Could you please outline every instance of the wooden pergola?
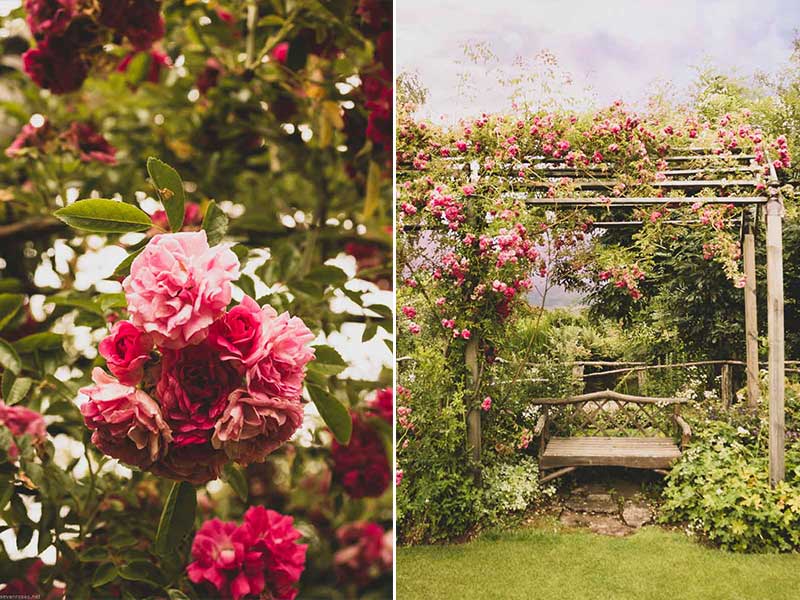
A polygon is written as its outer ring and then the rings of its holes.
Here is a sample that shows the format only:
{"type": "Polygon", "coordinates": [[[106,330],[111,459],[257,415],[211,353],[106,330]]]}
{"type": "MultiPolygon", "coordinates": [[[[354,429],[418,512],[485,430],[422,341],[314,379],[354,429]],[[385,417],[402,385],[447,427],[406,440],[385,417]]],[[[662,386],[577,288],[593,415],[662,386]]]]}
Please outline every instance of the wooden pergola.
{"type": "MultiPolygon", "coordinates": [[[[661,172],[658,180],[644,185],[663,192],[679,191],[685,196],[611,197],[586,196],[548,197],[547,192],[561,182],[577,192],[610,193],[620,182],[603,166],[577,167],[565,164],[565,160],[539,156],[526,157],[515,164],[508,164],[482,177],[504,179],[510,193],[525,200],[528,206],[593,210],[691,204],[697,201],[707,204],[740,206],[749,209],[742,212],[740,239],[746,280],[744,294],[747,398],[753,408],[759,400],[758,330],[756,296],[756,235],[763,210],[766,228],[768,347],[769,457],[770,481],[774,485],[785,478],[785,418],[784,414],[785,376],[783,267],[782,262],[782,224],[784,209],[779,180],[775,169],[770,162],[766,182],[755,177],[766,168],[755,164],[755,155],[735,152],[718,155],[705,148],[683,148],[666,157],[667,169],[661,172]],[[699,192],[713,190],[713,195],[698,196],[699,192]],[[525,171],[524,179],[515,175],[522,167],[525,171]],[[730,190],[749,195],[728,195],[730,190]]],[[[468,441],[474,461],[479,464],[481,455],[480,410],[471,410],[467,417],[468,441]]],[[[482,178],[479,164],[451,159],[454,175],[467,176],[473,183],[482,178]]],[[[640,226],[643,222],[625,218],[620,220],[596,221],[592,224],[599,228],[640,226]]],[[[473,339],[467,347],[466,358],[468,368],[477,380],[477,341],[473,339]]],[[[665,221],[690,226],[697,221],[665,221]]]]}

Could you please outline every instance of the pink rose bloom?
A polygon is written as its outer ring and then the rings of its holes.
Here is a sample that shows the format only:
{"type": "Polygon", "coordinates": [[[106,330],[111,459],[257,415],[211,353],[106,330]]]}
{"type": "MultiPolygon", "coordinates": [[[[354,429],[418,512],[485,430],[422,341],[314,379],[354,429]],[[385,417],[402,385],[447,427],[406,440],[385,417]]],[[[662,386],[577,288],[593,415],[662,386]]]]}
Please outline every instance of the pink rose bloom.
{"type": "Polygon", "coordinates": [[[484,411],[488,411],[490,410],[492,405],[492,401],[491,397],[487,396],[482,402],[481,405],[481,409],[484,411]]]}
{"type": "Polygon", "coordinates": [[[116,165],[116,150],[101,133],[96,130],[91,124],[82,122],[73,122],[67,130],[61,135],[66,145],[76,152],[82,162],[90,162],[94,161],[112,165],[116,165]]]}
{"type": "Polygon", "coordinates": [[[392,536],[391,531],[386,532],[379,524],[372,522],[357,522],[344,525],[336,531],[336,538],[341,548],[334,553],[333,561],[339,578],[344,582],[352,582],[361,587],[366,585],[383,575],[391,573],[393,563],[392,554],[392,536]]]}
{"type": "MultiPolygon", "coordinates": [[[[197,231],[200,227],[202,223],[203,215],[199,204],[189,201],[185,203],[183,227],[182,225],[181,231],[197,231]]],[[[159,209],[150,216],[153,224],[165,231],[169,231],[169,223],[167,215],[164,210],[159,209]]]]}
{"type": "Polygon", "coordinates": [[[263,325],[262,340],[257,361],[247,371],[248,389],[275,397],[293,399],[301,397],[306,364],[314,358],[314,350],[307,345],[314,339],[314,335],[299,317],[291,317],[286,311],[280,315],[268,304],[262,310],[265,321],[263,325]]]}
{"type": "Polygon", "coordinates": [[[101,341],[99,345],[99,352],[106,359],[108,368],[117,379],[124,385],[136,385],[142,378],[144,365],[150,357],[150,352],[153,347],[152,337],[138,329],[128,321],[118,321],[113,325],[110,335],[101,341]]]}
{"type": "Polygon", "coordinates": [[[395,482],[396,486],[399,486],[403,480],[404,474],[403,470],[399,469],[396,470],[395,478],[395,482]]]}
{"type": "Polygon", "coordinates": [[[132,324],[153,335],[157,345],[169,348],[179,348],[202,341],[207,335],[208,327],[223,314],[231,298],[231,281],[238,278],[238,258],[227,246],[221,245],[209,248],[205,231],[185,232],[156,235],[133,262],[130,275],[123,282],[132,324]]]}
{"type": "Polygon", "coordinates": [[[193,542],[191,551],[194,561],[187,566],[188,578],[195,583],[207,583],[214,587],[222,597],[238,600],[247,596],[269,597],[273,600],[293,600],[298,593],[294,587],[304,570],[307,545],[295,543],[302,535],[293,526],[293,519],[261,506],[253,506],[245,513],[243,525],[213,519],[204,523],[198,531],[193,542]]]}
{"type": "Polygon", "coordinates": [[[187,573],[190,580],[195,583],[208,582],[226,598],[237,600],[251,594],[259,594],[265,586],[262,555],[251,548],[251,537],[248,530],[238,527],[234,522],[224,522],[216,518],[205,522],[195,536],[191,551],[194,561],[187,566],[187,573]]]}
{"type": "Polygon", "coordinates": [[[121,383],[97,366],[91,374],[95,385],[81,389],[80,392],[89,396],[89,401],[83,404],[80,409],[88,428],[93,431],[92,442],[103,452],[128,464],[139,467],[147,467],[166,453],[168,444],[172,439],[170,428],[163,419],[159,406],[148,394],[143,391],[121,383]]]}
{"type": "Polygon", "coordinates": [[[307,545],[296,543],[302,534],[293,527],[293,518],[265,508],[261,506],[253,506],[246,511],[242,528],[249,531],[254,549],[261,552],[264,559],[267,595],[275,600],[294,600],[298,592],[294,586],[299,580],[305,568],[307,545]]]}
{"type": "Polygon", "coordinates": [[[471,331],[465,328],[461,332],[461,337],[465,340],[469,340],[471,336],[471,331]]]}
{"type": "MultiPolygon", "coordinates": [[[[35,443],[43,442],[46,438],[46,425],[41,414],[37,412],[21,406],[8,406],[0,398],[0,425],[7,427],[13,436],[29,435],[33,437],[35,443]]],[[[8,456],[14,461],[19,455],[19,450],[13,441],[8,450],[8,456]]]]}
{"type": "Polygon", "coordinates": [[[288,58],[288,54],[290,46],[288,42],[281,42],[272,49],[270,53],[270,57],[277,62],[281,64],[285,64],[288,58]]]}
{"type": "Polygon", "coordinates": [[[413,322],[411,323],[410,323],[408,327],[409,331],[412,335],[416,335],[420,333],[421,332],[421,328],[417,323],[413,322]]]}
{"type": "Polygon", "coordinates": [[[232,360],[250,367],[260,359],[265,325],[270,311],[264,311],[250,296],[244,296],[241,303],[231,309],[213,324],[209,331],[208,342],[218,349],[222,360],[232,360]]]}
{"type": "Polygon", "coordinates": [[[370,411],[386,421],[387,423],[392,424],[393,420],[394,404],[394,395],[392,387],[388,387],[377,391],[374,397],[369,403],[369,407],[370,411]]]}
{"type": "Polygon", "coordinates": [[[222,448],[229,457],[242,464],[248,464],[252,462],[263,462],[266,456],[285,443],[301,425],[303,420],[303,405],[299,401],[274,398],[261,394],[251,393],[244,389],[237,389],[229,395],[225,411],[215,425],[211,444],[217,449],[222,448]]]}
{"type": "Polygon", "coordinates": [[[210,438],[215,424],[226,409],[230,393],[242,384],[242,376],[231,363],[221,361],[217,350],[207,343],[179,350],[165,350],[162,358],[161,375],[156,387],[158,397],[161,403],[165,418],[173,430],[174,442],[177,446],[206,443],[210,438]]]}

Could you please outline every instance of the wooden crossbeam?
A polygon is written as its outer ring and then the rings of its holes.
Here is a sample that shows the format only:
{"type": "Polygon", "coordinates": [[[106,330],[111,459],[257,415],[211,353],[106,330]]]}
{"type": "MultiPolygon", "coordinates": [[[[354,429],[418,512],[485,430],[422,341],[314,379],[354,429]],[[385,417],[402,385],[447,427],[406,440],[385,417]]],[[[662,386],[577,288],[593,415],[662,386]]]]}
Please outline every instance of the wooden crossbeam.
{"type": "Polygon", "coordinates": [[[719,196],[707,197],[699,197],[627,197],[616,199],[604,199],[596,197],[587,198],[577,197],[567,197],[545,198],[529,197],[524,200],[529,205],[552,205],[610,208],[621,207],[630,207],[646,205],[691,204],[698,202],[705,204],[728,204],[741,205],[766,204],[768,198],[764,196],[719,196]]]}

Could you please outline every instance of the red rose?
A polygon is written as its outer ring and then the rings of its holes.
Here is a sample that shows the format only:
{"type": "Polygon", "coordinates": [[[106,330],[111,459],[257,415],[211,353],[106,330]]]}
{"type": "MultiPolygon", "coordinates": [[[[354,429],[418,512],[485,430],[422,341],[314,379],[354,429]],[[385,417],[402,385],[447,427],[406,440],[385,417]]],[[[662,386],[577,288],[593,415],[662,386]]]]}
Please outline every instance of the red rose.
{"type": "Polygon", "coordinates": [[[160,13],[160,2],[153,0],[103,0],[99,22],[127,37],[133,46],[138,50],[148,50],[154,42],[163,37],[165,32],[164,20],[160,13]]]}
{"type": "Polygon", "coordinates": [[[180,350],[164,350],[161,373],[157,386],[157,395],[163,408],[165,418],[173,431],[174,443],[178,446],[206,443],[209,439],[215,424],[227,405],[228,395],[242,383],[242,377],[230,363],[220,360],[219,353],[215,348],[206,343],[195,346],[188,346],[180,350]]]}
{"type": "Polygon", "coordinates": [[[166,456],[151,465],[148,470],[156,475],[179,481],[185,481],[197,485],[204,484],[219,477],[223,467],[228,460],[224,452],[214,450],[209,444],[195,444],[183,446],[171,446],[166,456]]]}
{"type": "Polygon", "coordinates": [[[149,359],[153,344],[151,336],[140,330],[128,321],[117,321],[112,328],[111,334],[101,341],[99,345],[99,352],[106,359],[108,368],[123,385],[136,385],[142,379],[144,363],[149,359]]]}
{"type": "Polygon", "coordinates": [[[34,36],[61,34],[66,30],[75,13],[75,0],[25,0],[24,5],[27,16],[27,22],[31,31],[34,36]]]}
{"type": "Polygon", "coordinates": [[[218,85],[219,78],[223,71],[223,66],[219,61],[213,58],[206,59],[204,70],[197,77],[195,84],[199,92],[204,95],[212,88],[218,85]]]}
{"type": "Polygon", "coordinates": [[[371,411],[377,416],[383,419],[390,424],[393,422],[394,396],[392,387],[388,387],[377,391],[375,396],[371,401],[369,405],[371,411]]]}
{"type": "Polygon", "coordinates": [[[372,497],[378,497],[387,489],[390,479],[390,468],[384,447],[380,437],[373,429],[356,414],[352,414],[353,428],[350,443],[346,446],[340,445],[335,439],[332,444],[332,456],[334,463],[334,475],[342,484],[348,494],[353,498],[372,497]]]}
{"type": "Polygon", "coordinates": [[[116,164],[116,149],[108,142],[104,136],[95,130],[93,126],[87,123],[79,122],[72,122],[68,130],[63,133],[62,137],[65,141],[66,145],[69,146],[78,154],[81,161],[86,162],[96,161],[111,165],[116,164]]]}
{"type": "Polygon", "coordinates": [[[80,88],[88,73],[88,67],[75,49],[65,42],[64,38],[56,37],[51,37],[42,41],[37,47],[30,49],[22,55],[24,72],[41,88],[50,90],[53,94],[62,94],[74,91],[80,88]]]}
{"type": "Polygon", "coordinates": [[[251,366],[260,356],[263,329],[262,324],[266,316],[259,305],[250,296],[244,296],[240,304],[232,308],[213,324],[209,331],[208,342],[219,350],[219,355],[222,360],[233,360],[251,366]]]}
{"type": "Polygon", "coordinates": [[[277,62],[281,64],[285,64],[288,58],[289,48],[290,47],[288,42],[281,42],[274,47],[270,53],[270,57],[277,62]]]}
{"type": "Polygon", "coordinates": [[[336,531],[336,538],[340,548],[334,555],[333,560],[339,578],[345,582],[353,582],[360,586],[364,586],[385,573],[391,572],[393,563],[392,552],[393,542],[391,532],[386,532],[379,524],[371,522],[357,522],[344,525],[336,531]]]}

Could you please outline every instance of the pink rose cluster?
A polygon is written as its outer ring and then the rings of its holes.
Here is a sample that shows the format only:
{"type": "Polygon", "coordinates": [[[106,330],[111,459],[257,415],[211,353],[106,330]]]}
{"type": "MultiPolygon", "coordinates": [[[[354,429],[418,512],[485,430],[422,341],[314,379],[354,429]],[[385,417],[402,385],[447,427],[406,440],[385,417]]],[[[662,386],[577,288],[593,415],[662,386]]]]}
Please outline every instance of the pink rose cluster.
{"type": "Polygon", "coordinates": [[[217,592],[213,597],[237,600],[246,597],[269,598],[273,600],[293,600],[299,592],[294,586],[299,580],[305,567],[307,545],[296,543],[302,534],[293,526],[293,518],[259,506],[253,506],[245,513],[243,523],[225,522],[215,518],[203,523],[193,541],[191,552],[194,561],[187,566],[188,577],[193,582],[215,588],[217,592]]]}
{"type": "Polygon", "coordinates": [[[132,264],[130,274],[123,282],[130,318],[116,322],[98,348],[111,374],[98,367],[93,372],[94,385],[80,390],[90,398],[80,409],[96,446],[106,454],[134,466],[173,479],[201,484],[217,477],[223,465],[231,459],[243,464],[261,461],[290,438],[303,421],[302,391],[306,364],[315,357],[309,344],[315,337],[300,319],[259,304],[247,296],[230,310],[231,282],[240,275],[237,256],[225,245],[209,247],[205,231],[155,235],[132,264]]]}

